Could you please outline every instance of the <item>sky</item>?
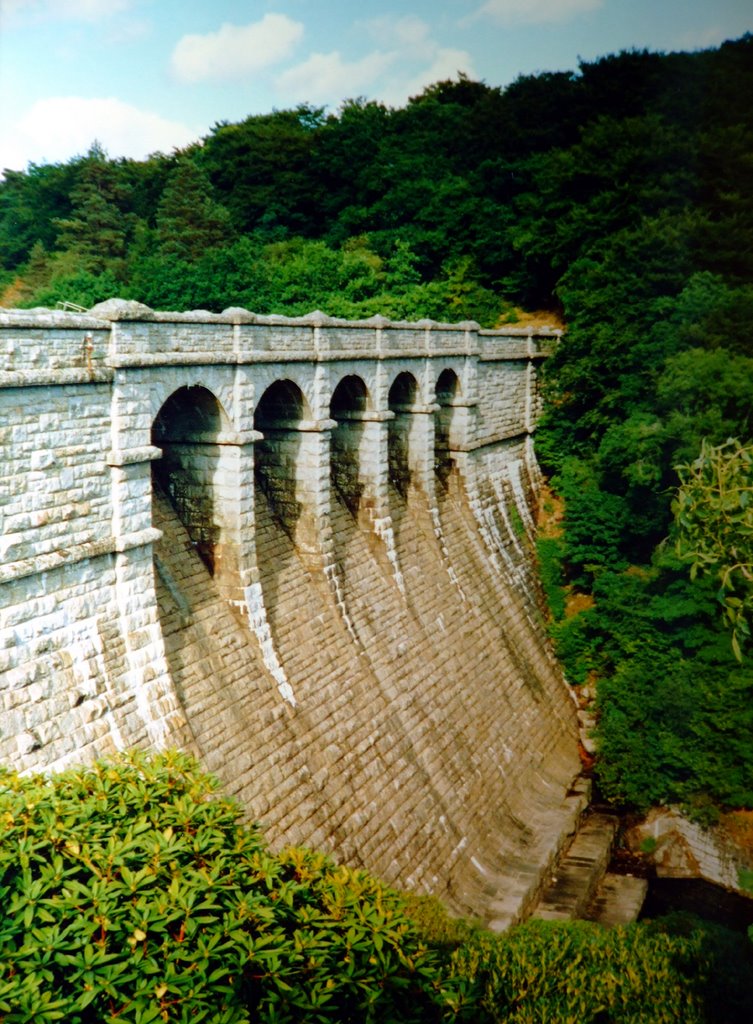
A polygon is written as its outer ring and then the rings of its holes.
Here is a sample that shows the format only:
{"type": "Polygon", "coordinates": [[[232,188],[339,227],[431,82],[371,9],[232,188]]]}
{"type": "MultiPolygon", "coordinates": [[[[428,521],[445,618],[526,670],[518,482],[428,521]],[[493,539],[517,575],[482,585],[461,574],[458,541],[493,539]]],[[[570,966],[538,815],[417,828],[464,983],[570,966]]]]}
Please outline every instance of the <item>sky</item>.
{"type": "Polygon", "coordinates": [[[31,163],[65,162],[88,151],[95,139],[111,157],[143,158],[154,152],[169,153],[207,135],[215,124],[308,103],[335,113],[344,100],[362,97],[399,107],[432,83],[465,75],[502,88],[522,74],[577,70],[578,63],[632,48],[666,52],[710,47],[753,30],[753,4],[748,0],[328,0],[0,0],[0,168],[23,170],[31,163]]]}

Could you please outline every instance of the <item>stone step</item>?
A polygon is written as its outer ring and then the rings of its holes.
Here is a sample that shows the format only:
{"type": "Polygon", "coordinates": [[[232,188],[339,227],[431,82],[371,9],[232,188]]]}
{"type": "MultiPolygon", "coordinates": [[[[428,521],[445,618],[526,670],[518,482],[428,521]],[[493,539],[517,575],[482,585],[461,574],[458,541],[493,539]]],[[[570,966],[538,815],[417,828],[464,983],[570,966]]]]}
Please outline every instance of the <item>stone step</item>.
{"type": "Polygon", "coordinates": [[[591,793],[591,782],[582,776],[577,778],[562,804],[562,813],[552,816],[550,823],[539,817],[536,826],[536,834],[542,837],[539,851],[528,848],[524,857],[515,862],[513,858],[508,858],[505,873],[493,883],[496,890],[489,900],[488,916],[484,922],[491,931],[502,932],[526,919],[537,904],[543,880],[551,876],[553,867],[562,851],[567,849],[578,829],[589,804],[591,793]]]}
{"type": "Polygon", "coordinates": [[[618,825],[617,816],[601,813],[593,813],[585,819],[568,849],[560,859],[550,882],[545,888],[532,916],[541,919],[574,919],[584,917],[598,886],[607,870],[618,825]]]}
{"type": "Polygon", "coordinates": [[[648,889],[648,881],[644,878],[607,872],[598,887],[584,916],[588,920],[594,921],[606,927],[629,924],[637,920],[643,905],[648,889]]]}

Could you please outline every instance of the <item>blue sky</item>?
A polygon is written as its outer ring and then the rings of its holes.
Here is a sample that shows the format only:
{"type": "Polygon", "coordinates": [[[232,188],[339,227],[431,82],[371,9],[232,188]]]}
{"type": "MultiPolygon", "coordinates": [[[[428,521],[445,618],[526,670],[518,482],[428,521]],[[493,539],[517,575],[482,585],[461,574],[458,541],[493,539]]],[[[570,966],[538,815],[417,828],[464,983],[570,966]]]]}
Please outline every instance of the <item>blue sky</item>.
{"type": "Polygon", "coordinates": [[[248,115],[310,103],[336,111],[343,99],[362,96],[398,106],[434,81],[455,77],[460,70],[491,85],[505,86],[520,74],[575,69],[580,58],[587,60],[633,47],[664,51],[704,48],[753,30],[753,6],[749,0],[330,0],[0,0],[0,167],[22,169],[31,163],[65,161],[86,151],[96,138],[110,155],[141,158],[155,151],[169,152],[205,135],[218,120],[237,121],[248,115]]]}

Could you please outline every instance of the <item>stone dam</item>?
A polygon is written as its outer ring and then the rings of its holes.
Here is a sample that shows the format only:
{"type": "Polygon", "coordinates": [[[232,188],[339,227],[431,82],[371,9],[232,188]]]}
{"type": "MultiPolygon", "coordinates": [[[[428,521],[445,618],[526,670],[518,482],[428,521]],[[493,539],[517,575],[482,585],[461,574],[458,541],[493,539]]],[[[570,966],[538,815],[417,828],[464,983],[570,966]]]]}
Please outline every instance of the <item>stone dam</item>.
{"type": "Polygon", "coordinates": [[[178,747],[194,754],[277,845],[312,845],[397,885],[437,894],[455,911],[473,914],[499,929],[527,914],[583,808],[575,706],[547,642],[531,545],[538,478],[532,438],[539,406],[536,372],[555,332],[430,322],[338,321],[316,312],[298,320],[244,311],[159,313],[133,302],[111,300],[85,312],[0,310],[0,761],[23,771],[54,770],[126,748],[178,747]]]}

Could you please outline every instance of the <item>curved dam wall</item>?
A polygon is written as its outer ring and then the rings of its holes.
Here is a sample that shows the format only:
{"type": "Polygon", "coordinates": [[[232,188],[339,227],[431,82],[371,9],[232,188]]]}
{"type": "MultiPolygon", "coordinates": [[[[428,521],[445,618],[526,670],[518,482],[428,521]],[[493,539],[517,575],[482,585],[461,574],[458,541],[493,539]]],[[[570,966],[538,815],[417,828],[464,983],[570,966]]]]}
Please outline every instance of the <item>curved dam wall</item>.
{"type": "Polygon", "coordinates": [[[305,318],[259,317],[242,310],[170,314],[114,299],[84,314],[32,311],[0,311],[0,759],[22,770],[53,769],[128,747],[178,746],[197,755],[277,844],[313,845],[394,883],[441,895],[453,908],[502,927],[524,915],[581,808],[575,709],[546,641],[530,544],[537,477],[531,437],[538,409],[537,370],[549,332],[483,331],[473,324],[342,322],[315,313],[305,318]]]}

